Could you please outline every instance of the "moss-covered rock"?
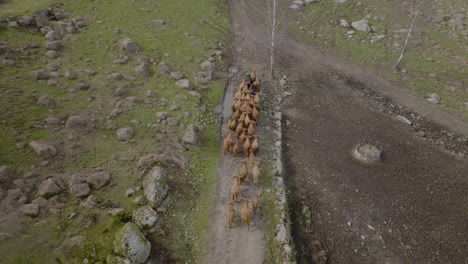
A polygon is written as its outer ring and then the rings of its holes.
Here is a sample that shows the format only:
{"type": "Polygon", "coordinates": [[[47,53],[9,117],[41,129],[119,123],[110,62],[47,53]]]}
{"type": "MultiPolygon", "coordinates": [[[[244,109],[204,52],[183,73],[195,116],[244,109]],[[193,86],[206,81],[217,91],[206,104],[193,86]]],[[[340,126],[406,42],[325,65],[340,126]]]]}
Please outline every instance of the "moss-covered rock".
{"type": "Polygon", "coordinates": [[[133,263],[130,259],[123,257],[113,255],[109,255],[106,259],[106,264],[131,264],[133,263]]]}
{"type": "Polygon", "coordinates": [[[149,206],[142,206],[134,211],[132,219],[138,226],[144,229],[150,228],[154,226],[157,222],[158,218],[156,211],[154,210],[149,206]]]}
{"type": "Polygon", "coordinates": [[[166,174],[163,167],[156,166],[146,175],[143,181],[144,194],[147,198],[148,202],[152,207],[156,209],[162,202],[166,196],[168,191],[168,187],[165,182],[166,178],[166,174]]]}
{"type": "Polygon", "coordinates": [[[136,263],[138,264],[144,262],[148,257],[150,253],[151,247],[151,243],[146,240],[145,236],[141,233],[136,224],[129,222],[124,225],[116,234],[114,242],[114,252],[119,255],[127,258],[131,260],[131,263],[136,263]]]}
{"type": "Polygon", "coordinates": [[[76,236],[64,241],[61,245],[54,250],[54,257],[62,263],[65,264],[74,264],[89,263],[93,263],[94,259],[96,256],[96,251],[95,246],[84,237],[82,236],[76,236]]]}

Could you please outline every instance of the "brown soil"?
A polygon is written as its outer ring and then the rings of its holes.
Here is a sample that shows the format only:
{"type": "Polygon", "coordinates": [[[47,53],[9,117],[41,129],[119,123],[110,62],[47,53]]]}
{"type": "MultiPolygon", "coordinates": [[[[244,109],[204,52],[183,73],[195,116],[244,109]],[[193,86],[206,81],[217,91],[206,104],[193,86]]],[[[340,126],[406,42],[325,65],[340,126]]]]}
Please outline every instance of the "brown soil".
{"type": "MultiPolygon", "coordinates": [[[[464,155],[468,154],[468,147],[462,136],[468,135],[468,125],[431,105],[423,99],[412,95],[375,76],[369,74],[355,65],[324,54],[298,39],[286,37],[279,49],[277,61],[279,68],[292,84],[290,97],[286,97],[283,107],[285,130],[285,178],[289,193],[289,204],[293,226],[292,230],[298,263],[466,263],[468,229],[468,182],[468,163],[464,155]],[[364,164],[353,159],[351,153],[356,144],[375,144],[382,152],[381,161],[375,164],[364,164]],[[412,121],[411,127],[397,120],[395,115],[403,115],[412,121]]],[[[209,263],[262,263],[264,250],[260,219],[256,219],[252,232],[247,232],[238,219],[234,229],[226,228],[226,213],[231,177],[241,161],[221,154],[217,198],[210,233],[210,252],[208,257],[209,263]]],[[[231,1],[231,15],[234,26],[233,45],[233,63],[242,73],[260,65],[268,65],[268,59],[265,24],[261,22],[252,6],[244,1],[231,1]]],[[[238,83],[240,75],[234,75],[230,83],[238,83]]],[[[248,186],[243,191],[250,195],[254,192],[248,186]]],[[[232,84],[228,86],[227,96],[233,92],[232,84]]],[[[230,105],[228,96],[223,105],[230,105]]]]}

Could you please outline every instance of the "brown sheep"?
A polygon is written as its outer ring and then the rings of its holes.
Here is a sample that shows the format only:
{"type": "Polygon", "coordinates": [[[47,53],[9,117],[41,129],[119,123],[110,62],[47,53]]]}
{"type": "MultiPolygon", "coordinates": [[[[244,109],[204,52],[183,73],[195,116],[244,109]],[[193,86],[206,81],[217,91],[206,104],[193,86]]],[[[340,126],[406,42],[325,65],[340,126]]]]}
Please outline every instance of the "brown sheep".
{"type": "Polygon", "coordinates": [[[238,155],[240,152],[240,141],[238,140],[237,139],[232,149],[232,153],[234,156],[238,156],[238,155]]]}
{"type": "Polygon", "coordinates": [[[259,92],[260,91],[260,87],[261,79],[259,78],[252,84],[255,86],[256,90],[256,92],[259,92]]]}
{"type": "Polygon", "coordinates": [[[243,200],[244,202],[243,206],[241,210],[241,218],[243,223],[247,225],[249,231],[250,228],[251,218],[251,212],[248,206],[249,202],[249,200],[244,198],[243,200]]]}
{"type": "Polygon", "coordinates": [[[249,150],[249,160],[250,160],[252,164],[256,161],[255,152],[255,150],[251,148],[249,150]]]}
{"type": "Polygon", "coordinates": [[[250,148],[253,149],[254,149],[255,153],[258,153],[259,147],[259,136],[255,135],[254,138],[253,142],[251,144],[250,148]]]}
{"type": "Polygon", "coordinates": [[[247,127],[250,123],[251,119],[249,115],[250,114],[244,113],[245,114],[244,125],[247,127]]]}
{"type": "Polygon", "coordinates": [[[252,175],[254,183],[257,184],[259,180],[261,173],[260,169],[259,168],[259,163],[260,162],[257,161],[253,162],[253,164],[252,175]]]}
{"type": "Polygon", "coordinates": [[[233,220],[234,222],[235,213],[235,209],[234,207],[235,203],[234,201],[230,201],[228,210],[227,214],[228,226],[230,228],[232,228],[233,220]]]}
{"type": "Polygon", "coordinates": [[[255,133],[255,123],[257,123],[253,120],[251,120],[250,124],[247,130],[247,135],[249,136],[253,136],[255,133]]]}
{"type": "Polygon", "coordinates": [[[229,130],[228,133],[227,137],[225,138],[223,144],[224,142],[224,154],[229,151],[229,149],[233,144],[232,135],[233,131],[229,130]]]}
{"type": "Polygon", "coordinates": [[[231,119],[230,127],[229,128],[230,130],[235,131],[236,127],[237,127],[237,123],[236,119],[231,119]]]}
{"type": "Polygon", "coordinates": [[[257,78],[256,74],[256,70],[253,70],[251,74],[251,78],[252,82],[255,82],[257,78]]]}
{"type": "Polygon", "coordinates": [[[243,160],[240,168],[239,169],[238,174],[240,179],[240,183],[242,183],[247,179],[248,175],[248,171],[247,160],[243,160]]]}
{"type": "Polygon", "coordinates": [[[237,126],[235,131],[237,135],[241,135],[239,134],[243,131],[244,125],[244,124],[241,120],[237,126]]]}
{"type": "Polygon", "coordinates": [[[257,92],[255,95],[254,99],[253,99],[256,105],[259,106],[261,105],[261,101],[260,96],[261,94],[257,92]]]}
{"type": "Polygon", "coordinates": [[[232,119],[236,119],[235,120],[239,119],[242,114],[243,113],[239,110],[238,110],[232,115],[232,119]]]}
{"type": "Polygon", "coordinates": [[[236,202],[238,197],[240,193],[240,177],[238,176],[233,176],[234,180],[232,185],[231,188],[230,195],[231,193],[231,201],[236,202]]]}
{"type": "Polygon", "coordinates": [[[259,112],[257,108],[258,107],[253,107],[252,114],[252,119],[256,121],[257,123],[259,120],[259,112]]]}
{"type": "Polygon", "coordinates": [[[249,154],[249,150],[251,146],[249,137],[251,136],[247,136],[243,144],[244,151],[247,157],[249,154]]]}
{"type": "Polygon", "coordinates": [[[252,201],[252,209],[253,213],[257,213],[256,212],[258,209],[260,201],[260,194],[255,194],[255,195],[252,201]]]}

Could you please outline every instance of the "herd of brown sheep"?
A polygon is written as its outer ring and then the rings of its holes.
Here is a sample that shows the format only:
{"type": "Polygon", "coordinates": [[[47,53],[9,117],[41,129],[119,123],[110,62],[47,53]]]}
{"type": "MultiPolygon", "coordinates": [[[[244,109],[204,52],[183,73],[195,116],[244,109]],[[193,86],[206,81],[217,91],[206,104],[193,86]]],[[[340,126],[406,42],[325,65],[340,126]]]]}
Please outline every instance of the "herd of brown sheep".
{"type": "MultiPolygon", "coordinates": [[[[227,122],[228,133],[223,143],[224,153],[231,152],[234,156],[238,156],[241,152],[241,146],[243,151],[248,159],[242,160],[238,173],[233,177],[234,179],[230,192],[230,201],[227,215],[228,223],[228,227],[231,228],[236,214],[234,207],[240,195],[240,185],[247,181],[249,173],[248,164],[249,160],[252,165],[252,176],[254,184],[258,184],[261,174],[258,161],[256,161],[256,156],[259,150],[259,136],[254,135],[255,133],[256,125],[259,120],[259,112],[261,103],[260,94],[260,85],[261,79],[256,76],[255,69],[252,73],[247,75],[238,88],[234,96],[234,101],[231,106],[232,114],[232,118],[227,122]],[[232,136],[234,132],[236,135],[233,141],[232,136]]],[[[251,215],[257,211],[260,199],[260,194],[256,193],[253,198],[249,199],[241,197],[243,204],[240,214],[242,222],[247,225],[248,230],[250,231],[251,215]],[[252,211],[249,207],[249,203],[252,199],[252,211]]]]}

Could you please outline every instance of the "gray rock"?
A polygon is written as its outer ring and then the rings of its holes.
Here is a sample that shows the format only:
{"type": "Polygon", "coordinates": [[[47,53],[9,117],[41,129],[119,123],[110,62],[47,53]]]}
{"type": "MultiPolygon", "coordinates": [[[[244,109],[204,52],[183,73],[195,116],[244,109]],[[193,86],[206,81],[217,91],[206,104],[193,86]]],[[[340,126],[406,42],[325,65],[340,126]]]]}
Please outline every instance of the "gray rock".
{"type": "Polygon", "coordinates": [[[343,27],[350,28],[351,26],[349,22],[343,19],[340,19],[340,21],[339,26],[343,27]]]}
{"type": "Polygon", "coordinates": [[[107,172],[96,172],[98,173],[94,173],[88,176],[87,181],[89,185],[93,188],[98,190],[102,188],[107,185],[110,181],[111,175],[107,172]]]}
{"type": "Polygon", "coordinates": [[[166,23],[164,20],[160,19],[155,19],[153,24],[156,26],[163,25],[167,24],[166,23]]]}
{"type": "Polygon", "coordinates": [[[396,118],[398,118],[396,119],[406,124],[410,125],[412,124],[411,121],[409,121],[406,117],[399,115],[398,114],[396,118]]]}
{"type": "Polygon", "coordinates": [[[49,32],[53,30],[50,26],[47,26],[40,28],[41,33],[44,35],[45,35],[49,32]]]}
{"type": "Polygon", "coordinates": [[[87,25],[87,23],[86,22],[81,20],[82,21],[76,21],[75,23],[75,27],[80,28],[86,27],[87,25]]]}
{"type": "Polygon", "coordinates": [[[61,49],[62,47],[62,45],[60,41],[48,41],[47,43],[46,41],[45,47],[50,50],[53,50],[57,51],[61,49]]]}
{"type": "Polygon", "coordinates": [[[58,53],[54,50],[50,50],[46,52],[46,56],[50,59],[57,59],[59,57],[58,53]]]}
{"type": "MultiPolygon", "coordinates": [[[[173,126],[178,126],[178,122],[177,119],[173,118],[167,118],[167,121],[168,125],[173,126]]],[[[177,109],[172,109],[175,110],[177,109]]]]}
{"type": "Polygon", "coordinates": [[[114,97],[121,97],[126,95],[127,93],[128,95],[128,91],[126,89],[122,88],[117,88],[113,94],[114,97]]]}
{"type": "Polygon", "coordinates": [[[48,74],[45,71],[41,70],[35,70],[37,71],[33,71],[33,74],[36,80],[45,80],[49,78],[48,74]]]}
{"type": "Polygon", "coordinates": [[[94,208],[98,206],[102,201],[102,199],[94,195],[89,195],[80,205],[84,207],[90,208],[94,208]]]}
{"type": "Polygon", "coordinates": [[[338,3],[342,4],[347,2],[347,0],[333,0],[334,3],[338,3]]]}
{"type": "Polygon", "coordinates": [[[176,85],[179,87],[183,89],[190,89],[190,84],[188,79],[182,79],[178,81],[177,80],[176,85]]]}
{"type": "Polygon", "coordinates": [[[140,195],[136,197],[133,201],[133,203],[135,203],[137,205],[141,206],[145,205],[147,201],[145,197],[146,196],[140,195]]]}
{"type": "Polygon", "coordinates": [[[16,62],[13,60],[7,59],[3,59],[2,64],[2,65],[9,66],[11,67],[16,65],[16,62]]]}
{"type": "Polygon", "coordinates": [[[86,90],[90,89],[90,86],[88,84],[81,82],[79,83],[77,83],[75,87],[75,89],[80,90],[86,90]]]}
{"type": "Polygon", "coordinates": [[[304,4],[304,2],[300,0],[295,0],[297,1],[293,1],[293,4],[298,4],[296,5],[303,6],[304,4]]]}
{"type": "Polygon", "coordinates": [[[128,197],[133,196],[136,192],[133,188],[129,188],[131,189],[127,189],[125,194],[127,198],[128,197]]]}
{"type": "Polygon", "coordinates": [[[123,75],[120,73],[113,73],[108,75],[108,79],[112,80],[113,81],[118,81],[123,79],[123,75]]]}
{"type": "Polygon", "coordinates": [[[136,64],[139,65],[143,64],[150,65],[151,63],[151,62],[148,58],[144,57],[138,57],[136,60],[136,64]]]}
{"type": "Polygon", "coordinates": [[[62,192],[63,191],[62,189],[56,182],[53,178],[49,178],[49,179],[44,180],[40,185],[38,189],[38,195],[47,198],[49,198],[53,196],[62,192]]]}
{"type": "Polygon", "coordinates": [[[185,77],[185,75],[183,73],[179,72],[171,72],[170,74],[171,78],[176,79],[174,80],[179,80],[185,77]]]}
{"type": "Polygon", "coordinates": [[[157,97],[157,93],[155,91],[151,90],[150,90],[146,92],[146,96],[152,98],[153,98],[157,97]]]}
{"type": "Polygon", "coordinates": [[[435,93],[431,93],[429,98],[427,100],[432,103],[437,104],[441,103],[440,102],[440,97],[439,95],[435,93]]]}
{"type": "Polygon", "coordinates": [[[41,157],[47,158],[56,156],[58,154],[57,150],[53,145],[48,143],[44,141],[33,141],[29,143],[29,146],[41,157]]]}
{"type": "Polygon", "coordinates": [[[121,48],[126,50],[128,52],[137,52],[141,51],[141,49],[134,41],[129,38],[125,38],[120,41],[121,45],[121,48]]]}
{"type": "Polygon", "coordinates": [[[129,222],[124,225],[121,229],[117,231],[114,242],[114,252],[119,255],[125,257],[129,259],[134,263],[138,264],[144,262],[149,256],[151,248],[151,243],[147,240],[134,223],[129,222]]]}
{"type": "Polygon", "coordinates": [[[197,144],[199,141],[199,137],[198,133],[196,129],[192,127],[192,128],[187,131],[182,138],[182,141],[189,144],[197,144]]]}
{"type": "Polygon", "coordinates": [[[19,207],[19,210],[23,215],[27,216],[34,217],[38,216],[40,209],[38,204],[31,203],[33,204],[25,204],[19,207]]]}
{"type": "Polygon", "coordinates": [[[158,216],[156,211],[154,210],[149,206],[142,206],[134,211],[133,214],[132,218],[133,222],[141,228],[144,229],[148,229],[154,226],[158,220],[158,216]]]}
{"type": "Polygon", "coordinates": [[[20,27],[21,26],[17,23],[19,22],[14,21],[10,21],[8,24],[8,26],[12,28],[19,29],[20,27]]]}
{"type": "Polygon", "coordinates": [[[149,203],[153,208],[157,208],[162,202],[165,198],[168,192],[168,187],[166,183],[166,175],[163,167],[156,166],[144,177],[143,182],[144,194],[147,199],[149,203]]]}
{"type": "Polygon", "coordinates": [[[55,107],[55,100],[51,98],[47,95],[44,95],[38,99],[38,104],[45,107],[50,108],[55,107]]]}
{"type": "Polygon", "coordinates": [[[162,73],[167,73],[171,72],[171,68],[169,66],[165,61],[161,61],[158,65],[159,71],[162,73]]]}
{"type": "Polygon", "coordinates": [[[141,64],[137,66],[136,66],[135,70],[136,76],[141,77],[142,77],[146,78],[151,76],[151,71],[150,67],[146,64],[141,64]]]}
{"type": "Polygon", "coordinates": [[[306,3],[316,3],[319,1],[317,0],[305,0],[306,3]]]}
{"type": "Polygon", "coordinates": [[[67,70],[65,73],[65,77],[71,80],[73,80],[77,78],[77,74],[74,72],[70,70],[67,70]]]}
{"type": "Polygon", "coordinates": [[[91,192],[91,190],[89,187],[88,183],[80,183],[82,184],[77,184],[70,186],[70,192],[71,194],[76,196],[77,197],[84,197],[88,196],[91,192]]]}
{"type": "Polygon", "coordinates": [[[155,114],[159,121],[160,119],[160,121],[163,120],[167,119],[168,115],[168,112],[156,112],[156,114],[155,114]]]}
{"type": "Polygon", "coordinates": [[[115,108],[117,109],[113,109],[109,115],[111,117],[116,117],[122,113],[124,111],[119,108],[115,108]]]}
{"type": "Polygon", "coordinates": [[[125,127],[127,128],[122,128],[117,130],[117,136],[119,140],[123,140],[125,141],[129,140],[134,136],[134,132],[133,128],[129,127],[125,127]]]}
{"type": "Polygon", "coordinates": [[[202,97],[202,96],[199,92],[195,91],[189,91],[189,93],[195,97],[199,98],[200,100],[202,97]]]}
{"type": "Polygon", "coordinates": [[[19,24],[24,27],[29,26],[33,23],[34,19],[32,16],[26,15],[27,16],[23,16],[21,20],[19,20],[19,24]]]}
{"type": "Polygon", "coordinates": [[[8,166],[1,166],[0,169],[0,183],[2,183],[13,180],[18,174],[20,172],[16,169],[8,166]]]}
{"type": "Polygon", "coordinates": [[[36,27],[40,29],[49,25],[49,22],[46,16],[40,15],[35,15],[34,18],[36,26],[36,27]]]}
{"type": "Polygon", "coordinates": [[[370,33],[371,31],[371,29],[369,25],[368,20],[364,19],[362,19],[362,20],[354,22],[351,23],[352,28],[356,29],[357,30],[363,31],[367,33],[370,33]]]}
{"type": "Polygon", "coordinates": [[[468,108],[468,102],[464,102],[463,105],[463,107],[468,108]]]}
{"type": "Polygon", "coordinates": [[[215,64],[209,61],[205,61],[200,64],[200,65],[202,69],[210,70],[211,71],[215,69],[215,64]]]}
{"type": "Polygon", "coordinates": [[[90,242],[83,236],[75,236],[65,241],[53,251],[53,256],[61,262],[59,263],[67,264],[90,263],[94,263],[96,256],[96,249],[94,245],[90,242]]]}
{"type": "Polygon", "coordinates": [[[133,96],[126,97],[127,100],[132,103],[136,103],[140,101],[138,97],[134,96],[133,96]]]}
{"type": "Polygon", "coordinates": [[[300,10],[301,6],[297,4],[291,4],[289,8],[296,11],[299,10],[300,10]]]}
{"type": "Polygon", "coordinates": [[[58,40],[62,39],[61,38],[60,33],[58,31],[52,30],[50,31],[44,36],[48,39],[53,41],[58,40]]]}
{"type": "Polygon", "coordinates": [[[198,84],[205,84],[213,80],[213,72],[211,71],[204,71],[206,72],[202,72],[198,73],[195,79],[198,84]]]}
{"type": "Polygon", "coordinates": [[[42,206],[42,208],[47,206],[48,204],[48,200],[43,197],[39,197],[35,199],[30,203],[36,204],[41,208],[42,206]]]}
{"type": "Polygon", "coordinates": [[[79,184],[86,183],[87,179],[87,175],[83,173],[76,173],[72,174],[68,183],[69,186],[71,186],[79,184]]]}
{"type": "Polygon", "coordinates": [[[65,124],[65,127],[71,129],[85,128],[88,124],[88,120],[83,117],[77,115],[75,116],[70,116],[67,120],[65,124]]]}
{"type": "Polygon", "coordinates": [[[47,85],[52,86],[57,86],[59,82],[57,81],[59,80],[54,79],[50,79],[47,81],[47,85]]]}
{"type": "Polygon", "coordinates": [[[60,123],[60,119],[55,117],[48,117],[50,118],[45,118],[44,120],[47,125],[59,125],[60,123]]]}

